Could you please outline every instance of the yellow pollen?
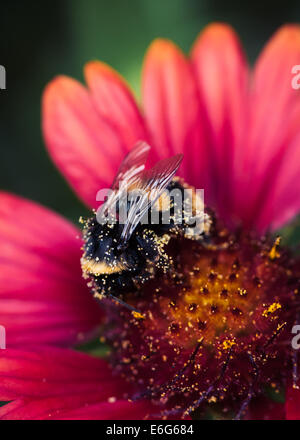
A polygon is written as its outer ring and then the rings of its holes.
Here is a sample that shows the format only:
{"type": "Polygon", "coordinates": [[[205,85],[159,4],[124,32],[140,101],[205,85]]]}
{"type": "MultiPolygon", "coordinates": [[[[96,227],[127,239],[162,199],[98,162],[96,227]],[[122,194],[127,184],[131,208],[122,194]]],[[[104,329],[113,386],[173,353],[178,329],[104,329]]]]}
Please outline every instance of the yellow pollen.
{"type": "Polygon", "coordinates": [[[273,260],[280,257],[280,254],[277,249],[280,243],[281,239],[281,237],[277,237],[269,253],[269,257],[272,261],[273,260]]]}
{"type": "Polygon", "coordinates": [[[244,296],[248,293],[247,292],[246,289],[240,288],[238,288],[238,291],[239,295],[244,296]]]}
{"type": "Polygon", "coordinates": [[[139,319],[145,319],[145,316],[138,312],[134,311],[132,311],[132,316],[133,314],[134,318],[139,319]]]}
{"type": "Polygon", "coordinates": [[[101,275],[108,275],[116,273],[119,273],[126,269],[125,265],[119,262],[118,263],[114,265],[110,265],[104,262],[98,262],[92,259],[89,260],[83,257],[81,259],[81,265],[83,273],[91,274],[100,276],[101,275]]]}
{"type": "Polygon", "coordinates": [[[278,324],[276,332],[277,330],[277,332],[281,331],[281,329],[285,327],[287,323],[288,322],[285,322],[281,324],[278,324]]]}
{"type": "Polygon", "coordinates": [[[223,342],[223,346],[224,350],[228,350],[229,349],[234,345],[236,344],[235,340],[232,339],[232,340],[227,339],[229,340],[224,340],[223,342]]]}
{"type": "MultiPolygon", "coordinates": [[[[204,254],[194,262],[193,270],[189,269],[188,285],[183,285],[177,297],[171,299],[166,296],[158,296],[157,301],[165,312],[168,337],[172,342],[179,340],[189,347],[196,343],[199,338],[204,337],[204,345],[214,344],[215,339],[218,335],[228,333],[226,340],[221,342],[222,352],[230,349],[235,342],[235,336],[252,332],[255,325],[253,314],[261,303],[261,296],[259,289],[248,268],[237,261],[236,255],[230,255],[219,253],[216,261],[212,261],[211,255],[204,254]]],[[[180,279],[177,285],[181,286],[182,281],[180,279]]]]}
{"type": "Polygon", "coordinates": [[[271,314],[275,312],[276,311],[281,308],[281,304],[277,302],[272,303],[266,310],[262,313],[262,316],[267,317],[271,314]]]}

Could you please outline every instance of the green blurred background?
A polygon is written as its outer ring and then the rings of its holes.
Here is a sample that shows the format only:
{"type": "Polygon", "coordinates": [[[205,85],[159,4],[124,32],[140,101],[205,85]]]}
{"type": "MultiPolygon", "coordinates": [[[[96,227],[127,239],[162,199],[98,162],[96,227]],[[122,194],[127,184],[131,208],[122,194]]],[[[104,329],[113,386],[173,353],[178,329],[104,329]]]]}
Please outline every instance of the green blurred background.
{"type": "Polygon", "coordinates": [[[226,21],[233,25],[240,35],[252,64],[266,40],[284,22],[300,22],[300,0],[288,0],[277,2],[260,1],[256,5],[251,1],[195,0],[54,0],[44,2],[28,1],[1,1],[0,20],[0,64],[5,66],[7,74],[7,90],[0,90],[0,143],[1,147],[0,166],[0,187],[39,201],[76,221],[80,214],[85,214],[84,209],[52,164],[44,147],[40,129],[40,100],[44,85],[56,75],[62,73],[82,80],[82,67],[86,61],[97,58],[107,62],[123,74],[132,86],[136,94],[139,94],[140,73],[144,53],[152,39],[156,37],[172,38],[183,50],[188,51],[200,30],[211,21],[226,21]]]}

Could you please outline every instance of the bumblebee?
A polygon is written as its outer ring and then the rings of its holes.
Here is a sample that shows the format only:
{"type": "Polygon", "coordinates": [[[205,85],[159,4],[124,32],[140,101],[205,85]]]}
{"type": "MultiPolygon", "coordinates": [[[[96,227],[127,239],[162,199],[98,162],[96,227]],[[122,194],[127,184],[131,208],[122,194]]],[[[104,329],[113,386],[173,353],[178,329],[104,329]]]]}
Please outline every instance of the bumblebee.
{"type": "Polygon", "coordinates": [[[203,201],[199,199],[194,189],[185,184],[183,180],[174,176],[183,158],[181,154],[160,161],[149,170],[145,170],[145,164],[150,148],[145,142],[139,142],[128,154],[123,161],[113,182],[110,193],[97,212],[89,219],[83,222],[83,235],[84,243],[81,264],[84,277],[90,280],[93,293],[96,298],[108,297],[124,305],[135,313],[140,313],[122,300],[124,294],[138,290],[148,280],[154,277],[158,271],[168,272],[172,265],[172,261],[167,252],[167,246],[173,238],[183,237],[195,240],[205,240],[209,235],[211,221],[208,215],[204,213],[203,201]]]}

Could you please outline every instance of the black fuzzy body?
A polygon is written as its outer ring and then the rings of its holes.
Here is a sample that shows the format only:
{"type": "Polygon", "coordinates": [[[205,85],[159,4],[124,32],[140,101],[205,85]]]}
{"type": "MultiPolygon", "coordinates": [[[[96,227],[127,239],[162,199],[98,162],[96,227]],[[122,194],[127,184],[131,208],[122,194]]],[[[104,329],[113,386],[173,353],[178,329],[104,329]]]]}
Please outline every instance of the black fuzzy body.
{"type": "MultiPolygon", "coordinates": [[[[122,299],[123,294],[138,290],[146,281],[150,279],[160,271],[167,272],[170,268],[172,262],[167,253],[166,249],[170,240],[179,236],[184,236],[186,224],[183,218],[181,223],[175,220],[181,212],[182,207],[178,208],[171,203],[170,212],[170,220],[169,224],[164,224],[162,211],[155,207],[159,220],[156,225],[151,223],[150,210],[146,215],[149,220],[140,222],[129,239],[124,249],[118,251],[118,246],[122,232],[124,226],[117,222],[113,224],[99,224],[95,215],[84,223],[83,235],[84,239],[84,253],[82,259],[83,276],[90,279],[92,290],[95,296],[107,296],[112,295],[122,299]],[[94,264],[101,263],[101,268],[98,272],[90,268],[94,264]]],[[[181,179],[174,178],[166,188],[170,191],[175,188],[183,191],[186,186],[181,179]]],[[[203,234],[195,239],[203,239],[203,234]]]]}

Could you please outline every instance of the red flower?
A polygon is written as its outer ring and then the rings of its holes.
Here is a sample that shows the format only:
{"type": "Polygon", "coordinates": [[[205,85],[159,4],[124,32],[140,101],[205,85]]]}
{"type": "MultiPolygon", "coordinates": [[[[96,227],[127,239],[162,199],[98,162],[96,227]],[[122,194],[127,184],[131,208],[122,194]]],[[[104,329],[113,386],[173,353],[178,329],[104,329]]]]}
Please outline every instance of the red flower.
{"type": "Polygon", "coordinates": [[[0,418],[5,419],[118,419],[143,418],[147,412],[151,411],[151,402],[141,401],[133,404],[123,397],[129,390],[124,381],[113,377],[110,369],[105,361],[77,352],[66,349],[62,349],[51,347],[39,347],[30,351],[10,349],[3,351],[0,360],[1,379],[0,388],[0,399],[13,401],[0,409],[0,418]]]}
{"type": "MultiPolygon", "coordinates": [[[[219,216],[231,228],[241,227],[259,233],[280,227],[300,211],[299,185],[300,93],[291,87],[291,68],[300,61],[300,28],[295,25],[285,26],[278,31],[265,48],[250,74],[237,37],[231,28],[222,24],[212,24],[202,32],[194,45],[188,60],[171,41],[155,40],[147,53],[144,67],[142,94],[144,115],[139,109],[131,93],[121,77],[106,64],[91,61],[85,68],[87,88],[67,77],[58,77],[47,86],[43,100],[43,131],[50,155],[75,191],[89,207],[97,207],[95,195],[101,187],[109,187],[122,158],[138,140],[143,139],[153,146],[152,161],[180,152],[185,153],[181,174],[189,184],[205,189],[206,203],[215,208],[219,216]]],[[[139,418],[156,415],[155,407],[146,399],[131,403],[126,400],[131,397],[131,388],[111,372],[105,361],[61,348],[49,348],[49,345],[71,346],[80,341],[84,341],[97,332],[102,317],[81,277],[79,232],[65,220],[29,201],[2,192],[0,214],[1,259],[0,286],[0,324],[6,327],[8,349],[2,352],[0,363],[0,400],[12,401],[1,408],[0,415],[9,419],[64,418],[139,418]]],[[[297,390],[287,391],[286,418],[300,418],[296,406],[300,396],[297,390]]],[[[261,411],[260,418],[273,414],[261,411]]]]}

